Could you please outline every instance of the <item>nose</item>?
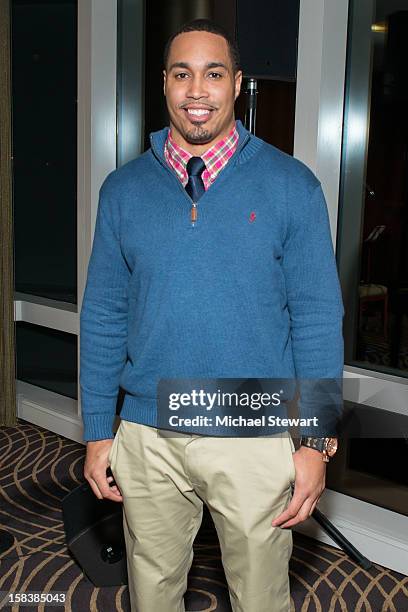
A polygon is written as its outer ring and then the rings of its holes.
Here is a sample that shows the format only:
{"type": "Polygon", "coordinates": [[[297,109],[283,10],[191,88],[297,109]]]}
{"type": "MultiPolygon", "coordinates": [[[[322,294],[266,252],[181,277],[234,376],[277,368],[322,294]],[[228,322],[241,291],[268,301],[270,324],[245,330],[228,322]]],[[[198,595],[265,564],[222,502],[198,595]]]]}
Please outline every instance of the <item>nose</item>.
{"type": "Polygon", "coordinates": [[[197,99],[208,97],[208,93],[205,79],[199,74],[195,74],[189,81],[189,85],[186,93],[188,97],[199,100],[197,99]]]}

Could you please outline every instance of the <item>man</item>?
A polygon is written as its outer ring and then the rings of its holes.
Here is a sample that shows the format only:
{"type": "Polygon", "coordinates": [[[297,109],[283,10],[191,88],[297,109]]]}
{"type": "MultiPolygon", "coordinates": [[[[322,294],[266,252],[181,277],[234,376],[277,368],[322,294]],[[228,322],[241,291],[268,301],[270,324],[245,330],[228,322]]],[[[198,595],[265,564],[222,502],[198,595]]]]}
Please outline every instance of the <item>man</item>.
{"type": "Polygon", "coordinates": [[[151,135],[151,150],[110,174],[102,186],[87,283],[81,313],[81,390],[84,438],[87,442],[85,476],[97,497],[123,502],[131,608],[138,612],[182,612],[193,543],[201,521],[203,502],[209,507],[218,533],[233,612],[282,612],[290,609],[288,565],[292,549],[291,527],[308,518],[325,486],[325,441],[312,440],[319,450],[302,445],[295,453],[290,435],[238,438],[221,429],[207,436],[185,433],[170,438],[157,433],[157,383],[164,378],[341,378],[343,363],[341,327],[343,310],[324,199],[319,181],[303,164],[248,133],[234,118],[234,103],[240,91],[242,77],[236,47],[225,32],[207,20],[199,20],[186,25],[170,39],[165,51],[164,89],[171,126],[151,135]],[[119,429],[112,445],[112,428],[119,385],[126,391],[119,429]],[[105,472],[110,464],[114,479],[105,472]]]}

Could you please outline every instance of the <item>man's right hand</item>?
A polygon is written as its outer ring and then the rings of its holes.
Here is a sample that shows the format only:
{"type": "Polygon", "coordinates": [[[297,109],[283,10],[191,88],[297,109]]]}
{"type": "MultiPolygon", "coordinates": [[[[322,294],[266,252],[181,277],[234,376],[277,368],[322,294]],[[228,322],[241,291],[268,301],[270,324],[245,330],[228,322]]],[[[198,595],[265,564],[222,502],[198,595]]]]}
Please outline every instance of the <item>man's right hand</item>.
{"type": "Polygon", "coordinates": [[[116,485],[110,486],[108,484],[114,480],[112,476],[107,476],[106,472],[109,465],[108,459],[110,450],[114,439],[105,439],[107,440],[88,441],[87,445],[84,469],[84,475],[98,499],[109,499],[118,502],[122,502],[123,500],[120,490],[116,485]]]}

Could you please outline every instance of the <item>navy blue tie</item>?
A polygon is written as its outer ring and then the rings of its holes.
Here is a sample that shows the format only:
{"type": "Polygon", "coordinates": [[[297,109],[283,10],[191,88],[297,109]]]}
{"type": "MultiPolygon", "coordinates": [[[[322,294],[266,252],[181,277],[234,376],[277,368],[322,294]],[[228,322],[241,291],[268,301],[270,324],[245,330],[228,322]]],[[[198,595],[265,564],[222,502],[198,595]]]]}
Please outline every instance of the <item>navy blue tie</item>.
{"type": "Polygon", "coordinates": [[[205,191],[204,184],[201,175],[205,168],[205,164],[201,157],[191,157],[187,164],[188,182],[185,188],[188,194],[193,201],[193,202],[197,202],[204,193],[205,191]]]}

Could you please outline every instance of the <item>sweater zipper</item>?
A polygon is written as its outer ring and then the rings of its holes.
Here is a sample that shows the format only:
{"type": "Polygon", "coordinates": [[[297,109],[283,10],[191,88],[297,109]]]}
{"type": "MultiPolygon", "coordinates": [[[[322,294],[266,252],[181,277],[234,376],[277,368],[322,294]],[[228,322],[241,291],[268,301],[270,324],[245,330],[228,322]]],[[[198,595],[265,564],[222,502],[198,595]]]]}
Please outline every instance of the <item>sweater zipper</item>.
{"type": "Polygon", "coordinates": [[[194,202],[192,202],[191,215],[191,221],[192,227],[194,227],[197,220],[197,204],[194,202]]]}
{"type": "MultiPolygon", "coordinates": [[[[197,212],[197,203],[193,201],[186,191],[179,179],[169,167],[165,161],[164,164],[159,155],[155,152],[156,157],[161,165],[165,168],[168,173],[176,180],[179,187],[183,192],[184,194],[189,200],[191,202],[190,215],[191,226],[194,227],[198,217],[197,212]]],[[[155,151],[154,143],[152,138],[150,136],[150,140],[153,151],[155,151]]]]}
{"type": "MultiPolygon", "coordinates": [[[[175,177],[183,191],[190,201],[191,202],[190,215],[191,226],[194,227],[198,217],[197,204],[198,203],[194,202],[185,189],[181,183],[178,177],[175,177]]],[[[172,175],[173,174],[169,167],[168,169],[170,171],[172,175]]]]}
{"type": "MultiPolygon", "coordinates": [[[[154,152],[156,157],[161,164],[174,178],[185,195],[191,202],[190,215],[191,226],[194,227],[197,221],[198,216],[197,205],[188,194],[179,179],[173,171],[171,170],[166,162],[162,160],[160,156],[156,150],[154,145],[152,136],[150,136],[150,141],[152,149],[154,152]]],[[[250,138],[249,134],[247,134],[242,143],[238,148],[236,152],[237,153],[239,152],[250,138]]]]}
{"type": "MultiPolygon", "coordinates": [[[[185,189],[178,178],[179,177],[175,177],[178,182],[180,186],[183,190],[185,194],[191,202],[190,215],[191,226],[194,227],[198,217],[197,204],[198,203],[194,202],[187,192],[186,193],[185,189]]],[[[169,170],[172,174],[172,172],[169,167],[169,170]]]]}

